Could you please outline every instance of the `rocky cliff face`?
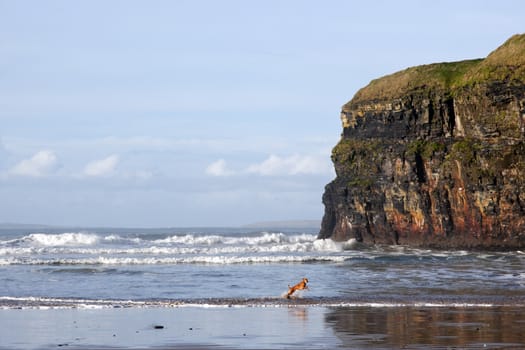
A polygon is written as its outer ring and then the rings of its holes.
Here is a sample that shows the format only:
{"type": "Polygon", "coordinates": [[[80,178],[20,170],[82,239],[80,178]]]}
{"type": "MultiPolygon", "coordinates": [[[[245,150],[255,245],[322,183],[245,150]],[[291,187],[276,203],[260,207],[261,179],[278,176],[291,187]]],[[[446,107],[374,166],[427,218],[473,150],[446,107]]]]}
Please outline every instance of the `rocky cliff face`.
{"type": "Polygon", "coordinates": [[[366,243],[403,244],[428,247],[509,249],[525,247],[525,35],[515,35],[484,59],[427,65],[412,68],[375,80],[356,94],[352,100],[343,106],[341,116],[343,127],[342,138],[332,151],[332,158],[337,175],[334,181],[327,185],[323,197],[325,212],[319,237],[343,240],[353,238],[366,243]]]}

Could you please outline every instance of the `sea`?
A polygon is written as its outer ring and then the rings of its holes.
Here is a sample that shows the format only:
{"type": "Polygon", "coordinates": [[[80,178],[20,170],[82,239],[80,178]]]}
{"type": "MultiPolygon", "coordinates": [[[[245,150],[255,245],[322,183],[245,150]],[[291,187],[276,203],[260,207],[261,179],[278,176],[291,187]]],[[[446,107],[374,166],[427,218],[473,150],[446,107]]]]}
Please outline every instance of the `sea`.
{"type": "Polygon", "coordinates": [[[283,297],[289,287],[305,277],[309,279],[309,289],[295,294],[294,302],[322,305],[499,305],[521,303],[525,295],[525,251],[506,252],[420,249],[403,246],[364,246],[352,240],[345,242],[317,239],[317,229],[180,228],[147,229],[107,228],[45,228],[41,229],[0,229],[0,308],[83,307],[103,307],[163,305],[279,305],[290,302],[283,297]]]}
{"type": "Polygon", "coordinates": [[[317,229],[266,228],[169,228],[161,229],[97,228],[47,228],[0,229],[0,349],[180,349],[458,349],[524,349],[525,342],[525,252],[519,250],[506,252],[426,249],[403,246],[363,245],[353,240],[345,242],[317,239],[317,229]],[[288,286],[300,282],[304,277],[309,280],[307,290],[297,292],[287,299],[288,286]]]}

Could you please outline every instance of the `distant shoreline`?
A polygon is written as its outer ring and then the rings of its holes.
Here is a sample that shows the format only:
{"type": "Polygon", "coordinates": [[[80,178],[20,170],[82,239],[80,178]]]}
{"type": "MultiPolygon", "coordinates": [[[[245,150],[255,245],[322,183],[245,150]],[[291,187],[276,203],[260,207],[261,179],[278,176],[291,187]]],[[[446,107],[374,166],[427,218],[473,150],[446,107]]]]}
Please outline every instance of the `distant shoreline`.
{"type": "Polygon", "coordinates": [[[123,229],[159,229],[204,228],[229,228],[252,229],[266,229],[270,228],[293,229],[301,229],[306,228],[315,229],[319,229],[321,225],[321,220],[284,220],[282,221],[264,221],[251,223],[242,225],[222,226],[172,226],[144,227],[122,226],[118,226],[110,225],[106,226],[90,225],[60,225],[38,224],[13,223],[9,222],[0,222],[0,229],[14,229],[18,230],[23,229],[35,230],[42,229],[67,228],[98,229],[110,229],[114,228],[123,229]]]}
{"type": "Polygon", "coordinates": [[[26,224],[14,223],[10,223],[6,222],[8,223],[0,223],[0,229],[43,229],[55,227],[62,227],[60,226],[47,225],[39,224],[26,224]]]}

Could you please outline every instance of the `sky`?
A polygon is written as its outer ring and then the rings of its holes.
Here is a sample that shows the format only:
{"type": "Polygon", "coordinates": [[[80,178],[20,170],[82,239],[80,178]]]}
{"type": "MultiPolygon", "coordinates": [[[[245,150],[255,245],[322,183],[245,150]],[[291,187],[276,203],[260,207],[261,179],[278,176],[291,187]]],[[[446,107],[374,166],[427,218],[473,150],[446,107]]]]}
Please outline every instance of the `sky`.
{"type": "Polygon", "coordinates": [[[517,0],[483,1],[358,1],[194,0],[190,1],[0,0],[0,222],[60,225],[141,227],[236,226],[262,221],[301,220],[321,220],[323,213],[322,197],[324,186],[336,177],[329,155],[341,136],[340,108],[371,80],[414,65],[484,57],[513,34],[525,32],[525,2],[517,0]]]}

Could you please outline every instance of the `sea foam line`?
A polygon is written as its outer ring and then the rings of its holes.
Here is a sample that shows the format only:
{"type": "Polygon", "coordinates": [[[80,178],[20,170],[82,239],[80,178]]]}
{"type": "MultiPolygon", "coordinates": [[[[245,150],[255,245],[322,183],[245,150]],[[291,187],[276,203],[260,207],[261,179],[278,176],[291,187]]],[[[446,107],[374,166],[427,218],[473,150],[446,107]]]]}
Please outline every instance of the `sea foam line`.
{"type": "Polygon", "coordinates": [[[56,247],[52,246],[36,247],[0,247],[0,256],[14,255],[43,254],[72,254],[95,255],[101,254],[106,255],[137,254],[152,254],[157,255],[161,254],[165,255],[176,254],[212,254],[216,255],[220,254],[269,253],[294,253],[317,252],[340,252],[344,250],[341,244],[331,241],[315,240],[310,242],[283,243],[268,245],[227,245],[205,246],[159,246],[117,247],[118,248],[96,246],[90,247],[56,247]]]}
{"type": "Polygon", "coordinates": [[[77,232],[70,232],[66,233],[34,233],[18,238],[6,241],[0,241],[0,245],[9,245],[22,244],[34,246],[46,246],[50,247],[65,246],[86,246],[113,242],[134,244],[183,245],[208,245],[208,246],[221,244],[232,245],[260,245],[313,242],[317,236],[310,234],[299,234],[289,235],[281,233],[275,233],[263,232],[258,235],[251,236],[236,236],[209,234],[204,235],[194,234],[182,234],[168,235],[164,238],[149,240],[146,235],[141,236],[142,238],[130,236],[123,236],[115,234],[104,235],[95,233],[77,232]]]}
{"type": "Polygon", "coordinates": [[[345,262],[346,256],[332,256],[328,255],[318,256],[310,255],[306,256],[298,255],[274,256],[260,256],[256,255],[248,256],[203,256],[177,257],[111,257],[101,256],[90,258],[50,258],[48,259],[8,257],[0,259],[0,265],[99,265],[157,265],[180,264],[202,264],[221,265],[244,264],[283,263],[331,262],[345,262]]]}
{"type": "Polygon", "coordinates": [[[520,307],[525,307],[525,301],[518,302],[514,301],[510,302],[501,301],[492,303],[454,300],[455,301],[416,301],[412,302],[406,301],[379,301],[353,300],[342,298],[307,298],[287,299],[280,297],[252,298],[224,298],[190,299],[173,300],[169,299],[135,300],[87,299],[40,297],[17,297],[1,296],[0,301],[0,309],[95,309],[118,308],[235,308],[257,307],[259,308],[306,307],[349,308],[399,308],[403,307],[424,308],[488,308],[505,306],[520,307]]]}

